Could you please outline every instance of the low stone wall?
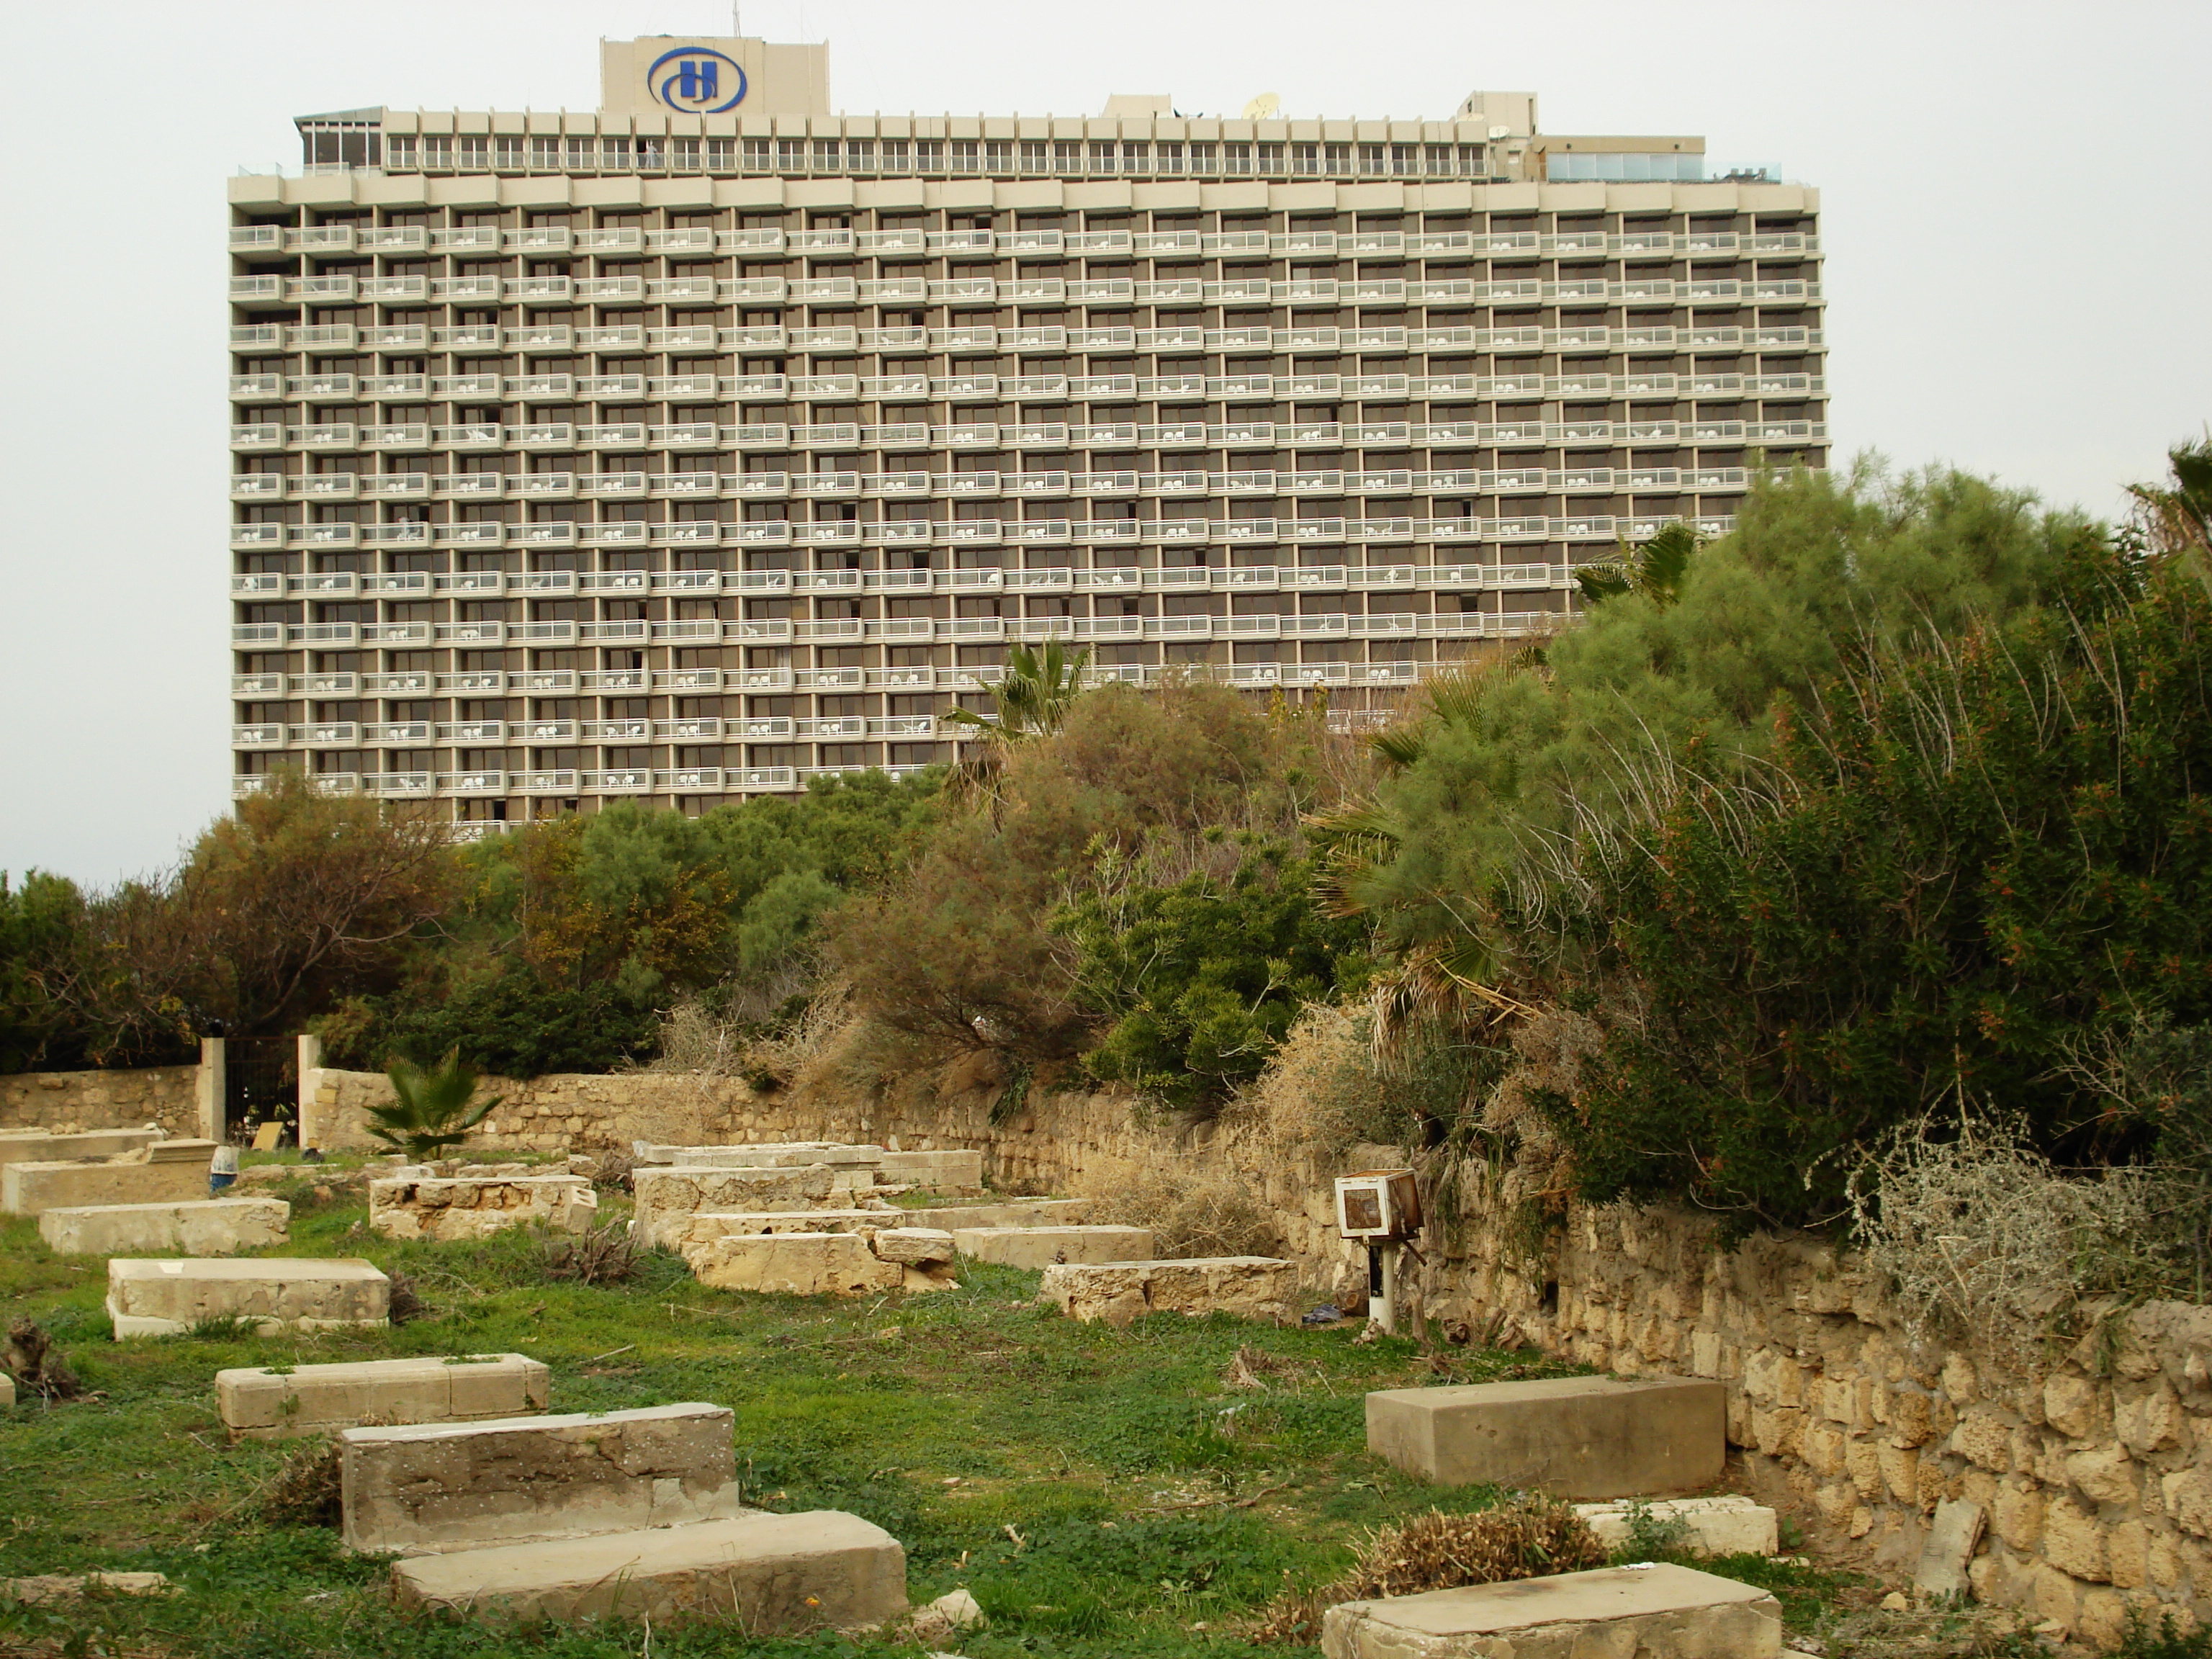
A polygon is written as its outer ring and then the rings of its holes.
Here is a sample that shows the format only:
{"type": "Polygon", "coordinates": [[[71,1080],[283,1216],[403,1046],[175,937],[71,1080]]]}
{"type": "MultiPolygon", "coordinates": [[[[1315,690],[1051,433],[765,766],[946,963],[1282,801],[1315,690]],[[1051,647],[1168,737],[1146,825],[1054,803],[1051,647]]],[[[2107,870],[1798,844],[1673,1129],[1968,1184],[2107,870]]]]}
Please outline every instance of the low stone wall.
{"type": "Polygon", "coordinates": [[[155,1122],[172,1135],[190,1136],[200,1133],[199,1066],[190,1066],[123,1070],[0,1074],[0,1129],[36,1128],[55,1133],[142,1127],[155,1122]]]}
{"type": "MultiPolygon", "coordinates": [[[[1816,1239],[1761,1236],[1723,1249],[1708,1218],[1660,1211],[1577,1213],[1540,1262],[1515,1260],[1500,1229],[1429,1237],[1424,1291],[1429,1313],[1624,1376],[1673,1374],[1717,1378],[1727,1384],[1729,1434],[1761,1495],[1788,1504],[1815,1536],[1909,1577],[1938,1502],[1963,1497],[1984,1507],[1989,1529],[1970,1572],[1976,1594],[2111,1646],[2136,1605],[2212,1620],[2212,1308],[2155,1303],[2109,1320],[2094,1339],[2027,1373],[1981,1364],[1965,1353],[1916,1350],[1881,1284],[1857,1262],[1816,1239]]],[[[1198,1176],[1228,1165],[1266,1209],[1316,1301],[1358,1262],[1334,1230],[1328,1170],[1296,1151],[1228,1132],[1179,1134],[1140,1122],[1126,1097],[1101,1093],[1033,1094],[1023,1109],[992,1121],[1002,1083],[980,1063],[836,1098],[800,1091],[761,1096],[736,1081],[647,1073],[489,1085],[506,1097],[480,1137],[493,1146],[547,1151],[627,1147],[636,1138],[678,1145],[805,1139],[979,1149],[988,1180],[1001,1190],[1096,1197],[1092,1221],[1118,1221],[1114,1200],[1137,1174],[1172,1167],[1198,1176]]],[[[360,1107],[386,1088],[380,1076],[322,1072],[315,1092],[326,1146],[358,1136],[360,1107]]]]}

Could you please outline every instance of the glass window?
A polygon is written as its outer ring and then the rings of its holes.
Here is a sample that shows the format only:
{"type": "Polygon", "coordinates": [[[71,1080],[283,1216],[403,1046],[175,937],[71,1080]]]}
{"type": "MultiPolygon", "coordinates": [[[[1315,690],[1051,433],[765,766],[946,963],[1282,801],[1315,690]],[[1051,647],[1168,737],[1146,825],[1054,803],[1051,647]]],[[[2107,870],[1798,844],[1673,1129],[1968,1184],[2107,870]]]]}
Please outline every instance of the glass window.
{"type": "Polygon", "coordinates": [[[886,139],[882,143],[882,168],[884,173],[901,173],[907,172],[911,165],[909,141],[903,139],[886,139]]]}
{"type": "Polygon", "coordinates": [[[1044,141],[1023,141],[1020,146],[1020,165],[1022,172],[1026,174],[1040,174],[1048,171],[1048,146],[1044,141]]]}
{"type": "MultiPolygon", "coordinates": [[[[766,137],[748,137],[743,140],[743,165],[745,169],[752,171],[767,171],[770,165],[770,143],[766,137]]],[[[727,146],[729,140],[718,140],[712,142],[727,146]]]]}
{"type": "Polygon", "coordinates": [[[1291,145],[1291,165],[1293,172],[1301,174],[1311,174],[1320,171],[1320,150],[1318,145],[1309,142],[1301,142],[1291,145]]]}
{"type": "Polygon", "coordinates": [[[1012,164],[1012,145],[1010,141],[994,140],[986,142],[985,156],[987,170],[994,174],[1002,174],[1011,171],[1012,164]]]}
{"type": "Polygon", "coordinates": [[[846,159],[848,170],[855,173],[872,173],[875,169],[875,142],[869,139],[855,139],[848,142],[846,159]]]}
{"type": "Polygon", "coordinates": [[[1249,143],[1231,141],[1223,145],[1223,169],[1225,173],[1238,174],[1252,171],[1252,149],[1249,143]]]}

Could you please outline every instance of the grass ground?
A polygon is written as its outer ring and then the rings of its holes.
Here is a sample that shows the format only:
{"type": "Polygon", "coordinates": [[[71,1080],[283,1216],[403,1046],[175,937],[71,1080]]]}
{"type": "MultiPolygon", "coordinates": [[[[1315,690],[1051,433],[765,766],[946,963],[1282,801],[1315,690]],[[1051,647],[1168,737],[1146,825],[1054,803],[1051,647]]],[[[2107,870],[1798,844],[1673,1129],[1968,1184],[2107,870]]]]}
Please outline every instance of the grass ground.
{"type": "MultiPolygon", "coordinates": [[[[156,1569],[181,1587],[169,1598],[94,1600],[58,1610],[0,1608],[0,1653],[207,1655],[234,1659],[539,1654],[550,1658],[919,1652],[836,1637],[762,1642],[718,1627],[647,1633],[626,1625],[534,1630],[398,1613],[384,1597],[382,1565],[345,1556],[328,1528],[265,1524],[258,1500],[287,1455],[283,1445],[225,1443],[210,1381],[218,1368],[465,1352],[524,1351],[552,1366],[554,1410],[605,1410],[700,1399],[731,1406],[746,1500],[772,1510],[846,1509],[884,1526],[905,1544],[915,1602],[965,1585],[990,1617],[960,1642],[969,1659],[1029,1654],[1145,1659],[1258,1654],[1235,1631],[1287,1582],[1320,1583],[1341,1571],[1366,1528],[1430,1508],[1478,1510],[1497,1500],[1492,1489],[1438,1490],[1413,1482],[1364,1450],[1362,1395],[1373,1388],[1560,1373],[1533,1354],[1455,1351],[1439,1373],[1406,1340],[1354,1343],[1355,1328],[1272,1330],[1224,1317],[1151,1316],[1125,1331],[1073,1322],[1036,1300],[1036,1273],[966,1264],[958,1291],[842,1303],[713,1291],[662,1255],[620,1286],[545,1282],[522,1235],[467,1245],[397,1243],[368,1232],[359,1202],[316,1202],[302,1174],[287,1255],[362,1255],[413,1280],[430,1312],[392,1330],[263,1338],[208,1334],[114,1344],[106,1317],[104,1263],[52,1255],[30,1222],[0,1218],[0,1314],[44,1324],[97,1397],[0,1414],[0,1575],[156,1569]],[[1225,1377],[1241,1345],[1267,1356],[1266,1387],[1233,1389],[1225,1377]]],[[[1811,1568],[1743,1559],[1710,1565],[1774,1587],[1798,1629],[1832,1621],[1840,1602],[1864,1600],[1847,1580],[1811,1568]]]]}

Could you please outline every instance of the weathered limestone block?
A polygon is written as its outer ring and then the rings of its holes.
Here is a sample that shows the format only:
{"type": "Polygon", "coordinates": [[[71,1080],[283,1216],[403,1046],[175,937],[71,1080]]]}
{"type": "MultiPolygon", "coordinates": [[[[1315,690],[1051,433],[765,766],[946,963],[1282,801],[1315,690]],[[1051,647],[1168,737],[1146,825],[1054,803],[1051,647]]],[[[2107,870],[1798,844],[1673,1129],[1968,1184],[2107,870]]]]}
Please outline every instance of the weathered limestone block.
{"type": "Polygon", "coordinates": [[[0,1409],[12,1407],[16,1402],[16,1386],[12,1376],[3,1371],[0,1371],[0,1409]]]}
{"type": "Polygon", "coordinates": [[[942,1230],[918,1228],[887,1228],[876,1232],[870,1242],[874,1254],[882,1261],[915,1265],[950,1263],[955,1256],[953,1235],[942,1230]]]}
{"type": "Polygon", "coordinates": [[[1630,1381],[1588,1376],[1540,1381],[1376,1391],[1365,1396],[1369,1448],[1397,1467],[1441,1485],[1485,1483],[1535,1487],[1570,1498],[1595,1499],[1691,1491],[1719,1479],[1725,1458],[1725,1385],[1708,1379],[1655,1378],[1630,1381]]]}
{"type": "Polygon", "coordinates": [[[49,1208],[182,1202],[209,1198],[209,1169],[216,1146],[208,1140],[173,1140],[155,1143],[101,1162],[58,1161],[11,1163],[0,1169],[0,1208],[15,1214],[37,1216],[49,1208]]]}
{"type": "Polygon", "coordinates": [[[62,1254],[105,1255],[173,1250],[193,1256],[220,1255],[282,1243],[288,1238],[290,1205],[283,1200],[266,1197],[196,1200],[167,1204],[138,1204],[51,1208],[40,1216],[40,1235],[51,1248],[62,1254]]]}
{"type": "Polygon", "coordinates": [[[1772,1659],[1782,1651],[1780,1605],[1765,1590],[1678,1565],[1661,1564],[1644,1567],[1606,1569],[1338,1605],[1325,1613],[1321,1648],[1327,1659],[1593,1659],[1596,1656],[1635,1656],[1637,1659],[1772,1659]]]}
{"type": "Polygon", "coordinates": [[[708,1146],[659,1145],[639,1141],[633,1150],[638,1165],[744,1168],[805,1167],[816,1164],[876,1167],[887,1154],[881,1146],[831,1142],[781,1142],[708,1146]]]}
{"type": "Polygon", "coordinates": [[[1088,1221],[1095,1206],[1093,1200],[1080,1199],[1030,1198],[983,1203],[903,1209],[899,1213],[903,1224],[954,1230],[984,1227],[1078,1224],[1088,1221]]]}
{"type": "Polygon", "coordinates": [[[1149,1230],[1118,1225],[1078,1225],[1029,1227],[960,1228],[951,1235],[960,1256],[1022,1268],[1042,1268],[1059,1263],[1097,1264],[1144,1261],[1154,1259],[1154,1237],[1149,1230]]]}
{"type": "Polygon", "coordinates": [[[355,1551],[432,1553],[724,1519],[742,1512],[734,1473],[731,1410],[705,1403],[684,1403],[647,1409],[346,1430],[339,1435],[344,1542],[355,1551]]]}
{"type": "Polygon", "coordinates": [[[639,1168],[632,1174],[635,1210],[635,1229],[643,1243],[672,1249],[684,1229],[680,1218],[701,1212],[747,1212],[830,1206],[833,1188],[830,1166],[819,1164],[799,1168],[734,1169],[713,1167],[639,1168]]]}
{"type": "MultiPolygon", "coordinates": [[[[1775,1510],[1747,1497],[1730,1495],[1656,1501],[1640,1506],[1656,1524],[1680,1529],[1680,1537],[1689,1547],[1709,1555],[1745,1553],[1772,1556],[1778,1549],[1778,1520],[1775,1510]]],[[[1616,1549],[1629,1543],[1638,1504],[1631,1499],[1577,1505],[1574,1507],[1607,1549],[1616,1549]]]]}
{"type": "Polygon", "coordinates": [[[356,1259],[244,1258],[184,1261],[112,1258],[106,1305],[117,1338],[182,1334],[204,1319],[252,1319],[264,1333],[289,1328],[304,1330],[388,1323],[390,1281],[372,1263],[356,1259]]]}
{"type": "Polygon", "coordinates": [[[981,1152],[976,1149],[919,1152],[889,1152],[883,1154],[881,1170],[886,1181],[909,1182],[939,1191],[980,1191],[982,1187],[981,1152]]]}
{"type": "Polygon", "coordinates": [[[1123,1326],[1147,1312],[1176,1312],[1195,1316],[1217,1312],[1280,1323],[1293,1321],[1299,1270],[1295,1261],[1251,1255],[1109,1264],[1062,1263],[1045,1267],[1039,1293],[1073,1318],[1123,1326]]]}
{"type": "Polygon", "coordinates": [[[537,1223],[559,1231],[580,1234],[595,1224],[598,1214],[598,1194],[589,1181],[575,1175],[517,1175],[441,1178],[389,1178],[370,1181],[368,1221],[372,1230],[391,1237],[449,1242],[484,1237],[510,1226],[537,1223]]]}
{"type": "Polygon", "coordinates": [[[0,1131],[0,1164],[20,1162],[82,1161],[109,1158],[139,1149],[165,1138],[161,1130],[134,1128],[97,1130],[64,1133],[36,1129],[0,1131]]]}
{"type": "Polygon", "coordinates": [[[894,1249],[942,1249],[942,1255],[886,1257],[878,1252],[883,1233],[811,1232],[732,1235],[686,1248],[686,1258],[701,1283],[716,1288],[787,1294],[856,1296],[896,1289],[914,1291],[957,1287],[949,1270],[951,1243],[922,1243],[911,1237],[912,1229],[890,1234],[894,1249]]]}
{"type": "Polygon", "coordinates": [[[696,1619],[722,1619],[754,1637],[881,1624],[907,1611],[904,1551],[890,1534],[855,1516],[833,1510],[789,1514],[749,1513],[725,1519],[545,1543],[491,1546],[395,1563],[394,1583],[399,1604],[462,1611],[490,1610],[526,1620],[567,1623],[587,1617],[646,1619],[663,1627],[696,1619]]]}
{"type": "Polygon", "coordinates": [[[218,1413],[233,1438],[277,1439],[357,1425],[367,1420],[407,1424],[514,1417],[544,1409],[549,1400],[550,1368],[519,1353],[408,1358],[301,1365],[281,1371],[265,1368],[227,1369],[216,1374],[218,1413]]]}
{"type": "Polygon", "coordinates": [[[821,1208],[744,1212],[698,1212],[666,1217],[662,1231],[663,1247],[687,1255],[693,1249],[732,1235],[812,1232],[866,1232],[905,1221],[908,1212],[887,1208],[863,1209],[821,1208]]]}

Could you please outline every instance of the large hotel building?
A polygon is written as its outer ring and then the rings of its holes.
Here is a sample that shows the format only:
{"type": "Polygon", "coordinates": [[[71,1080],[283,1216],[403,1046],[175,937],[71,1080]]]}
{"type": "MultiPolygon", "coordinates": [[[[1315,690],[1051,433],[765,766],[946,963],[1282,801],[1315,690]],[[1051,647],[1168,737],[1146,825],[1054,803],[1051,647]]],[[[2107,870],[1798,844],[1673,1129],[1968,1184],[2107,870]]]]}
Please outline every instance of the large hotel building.
{"type": "Polygon", "coordinates": [[[1114,97],[1098,117],[834,115],[823,46],[663,37],[605,44],[597,113],[360,110],[301,118],[302,168],[230,181],[234,788],[295,765],[335,790],[434,803],[462,832],[631,797],[692,811],[842,771],[945,762],[1012,645],[1065,640],[1103,678],[1208,673],[1236,686],[1328,701],[1349,719],[1389,705],[1436,665],[1556,624],[1573,604],[1572,568],[1678,520],[1725,532],[1752,467],[1826,459],[1818,194],[1748,169],[1711,177],[1699,137],[1545,135],[1529,94],[1477,93],[1446,120],[1284,119],[1261,98],[1240,119],[1178,115],[1164,97],[1114,97]]]}

